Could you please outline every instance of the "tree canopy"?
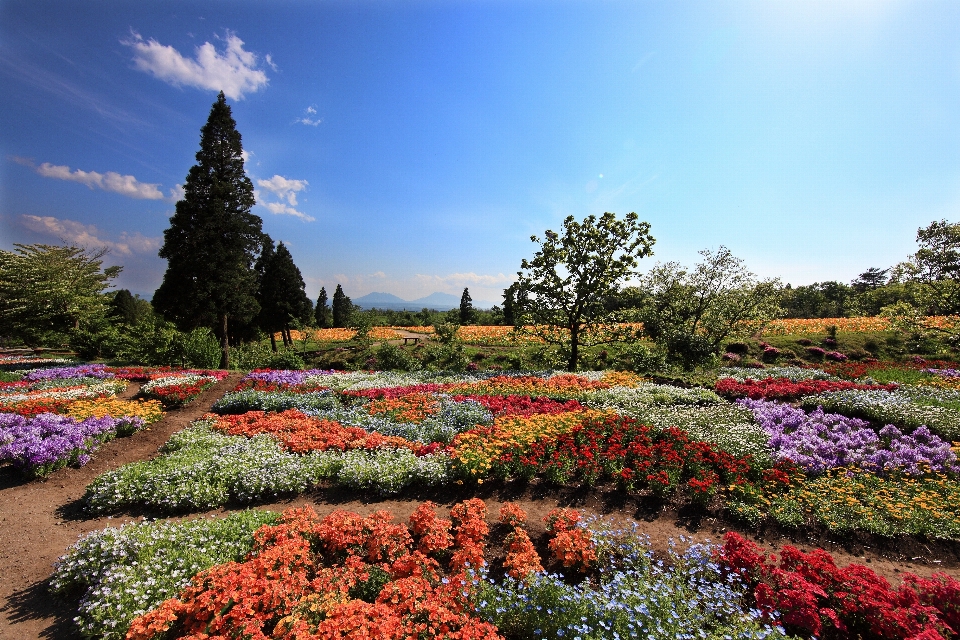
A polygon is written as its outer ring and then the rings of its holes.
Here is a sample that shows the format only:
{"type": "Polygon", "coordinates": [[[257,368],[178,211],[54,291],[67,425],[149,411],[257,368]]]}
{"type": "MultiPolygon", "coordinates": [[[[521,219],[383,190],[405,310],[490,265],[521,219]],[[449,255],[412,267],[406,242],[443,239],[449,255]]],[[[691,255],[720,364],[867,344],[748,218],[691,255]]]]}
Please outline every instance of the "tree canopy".
{"type": "Polygon", "coordinates": [[[666,351],[669,358],[687,367],[702,363],[720,351],[723,341],[729,338],[752,335],[766,322],[779,314],[779,283],[776,279],[759,281],[725,246],[714,252],[704,250],[699,253],[705,259],[690,271],[674,262],[657,265],[641,278],[639,289],[644,295],[638,319],[642,321],[644,332],[666,351]]]}
{"type": "Polygon", "coordinates": [[[651,255],[655,239],[649,234],[650,224],[639,221],[636,213],[629,213],[622,220],[608,211],[599,218],[592,215],[578,223],[572,215],[564,219],[562,234],[547,229],[542,240],[534,235],[530,239],[540,247],[531,261],[522,260],[515,291],[514,303],[522,300],[522,306],[514,316],[518,330],[532,332],[547,342],[559,346],[567,361],[567,369],[574,372],[578,365],[580,347],[625,339],[624,328],[615,326],[618,318],[605,307],[604,301],[616,293],[622,284],[633,275],[639,259],[651,255]],[[535,328],[524,329],[529,324],[535,328]]]}
{"type": "Polygon", "coordinates": [[[344,293],[340,284],[337,285],[332,301],[332,319],[333,327],[338,328],[343,328],[347,326],[351,314],[353,310],[353,305],[351,299],[344,293]]]}
{"type": "Polygon", "coordinates": [[[472,323],[475,315],[471,297],[467,288],[465,286],[461,297],[459,309],[459,321],[461,325],[467,325],[472,323]]]}
{"type": "Polygon", "coordinates": [[[103,267],[103,257],[109,252],[105,248],[92,250],[79,247],[38,244],[31,245],[15,244],[15,251],[0,251],[0,333],[32,345],[52,345],[67,342],[69,332],[103,321],[108,311],[109,296],[104,296],[104,291],[121,270],[120,266],[103,267]]]}
{"type": "Polygon", "coordinates": [[[331,311],[328,302],[328,294],[322,286],[316,303],[315,312],[315,321],[318,328],[327,328],[331,326],[331,311]]]}
{"type": "Polygon", "coordinates": [[[222,91],[213,105],[207,122],[201,130],[200,149],[196,155],[197,163],[189,170],[184,187],[184,198],[177,203],[159,255],[169,261],[162,283],[153,298],[154,308],[185,330],[204,326],[213,328],[220,339],[222,348],[221,367],[229,367],[229,322],[250,322],[260,310],[256,299],[257,275],[253,268],[255,260],[265,244],[261,218],[250,212],[255,202],[252,183],[245,173],[241,137],[222,91]]]}
{"type": "Polygon", "coordinates": [[[291,327],[297,324],[308,324],[313,318],[313,303],[306,295],[305,284],[300,271],[296,266],[288,249],[282,242],[273,250],[271,240],[269,253],[265,247],[263,254],[269,256],[262,268],[262,274],[257,299],[261,307],[260,316],[260,327],[271,334],[279,330],[282,334],[286,345],[293,341],[290,334],[291,327]]]}

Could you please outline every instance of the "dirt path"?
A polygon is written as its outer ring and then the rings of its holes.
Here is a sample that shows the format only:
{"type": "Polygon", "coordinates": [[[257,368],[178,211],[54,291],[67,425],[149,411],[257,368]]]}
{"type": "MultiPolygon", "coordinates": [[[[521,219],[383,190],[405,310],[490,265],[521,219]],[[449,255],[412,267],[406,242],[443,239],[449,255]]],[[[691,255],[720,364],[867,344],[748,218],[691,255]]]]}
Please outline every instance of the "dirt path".
{"type": "MultiPolygon", "coordinates": [[[[45,480],[24,483],[8,469],[0,471],[0,589],[0,639],[77,638],[72,622],[76,604],[49,595],[46,586],[54,561],[84,533],[138,519],[127,516],[87,519],[80,506],[85,487],[101,473],[128,463],[155,457],[158,448],[172,435],[209,410],[214,401],[237,383],[241,374],[233,374],[206,392],[186,409],[170,412],[149,430],[106,444],[85,468],[60,470],[45,480]]],[[[487,502],[491,524],[502,502],[515,501],[528,513],[528,527],[534,536],[543,531],[543,517],[555,506],[573,506],[588,514],[597,514],[640,523],[640,530],[650,536],[655,551],[666,553],[669,540],[683,537],[694,542],[719,542],[730,523],[708,517],[697,517],[646,505],[642,499],[575,488],[559,491],[536,484],[488,482],[476,490],[454,487],[412,493],[391,499],[328,488],[256,507],[277,510],[309,504],[322,516],[340,508],[364,514],[383,509],[393,513],[396,520],[405,521],[422,500],[434,500],[444,512],[456,502],[476,495],[487,502]]],[[[840,566],[855,562],[865,564],[897,585],[902,571],[926,576],[940,570],[960,579],[960,543],[936,543],[913,539],[900,541],[875,539],[868,536],[834,536],[814,532],[802,538],[788,532],[768,531],[761,537],[747,535],[773,551],[788,543],[806,550],[821,547],[833,554],[840,566]]],[[[228,508],[190,516],[229,513],[228,508]]],[[[132,385],[124,395],[131,398],[138,388],[132,385]]]]}
{"type": "MultiPolygon", "coordinates": [[[[0,639],[75,638],[72,619],[76,612],[62,601],[47,594],[46,583],[56,559],[84,533],[126,522],[133,518],[108,518],[86,519],[79,506],[86,486],[102,473],[130,462],[152,458],[169,437],[209,410],[214,401],[237,384],[242,374],[236,373],[225,378],[184,409],[170,411],[148,429],[126,438],[115,439],[101,448],[87,465],[79,469],[67,468],[57,471],[44,480],[25,482],[10,468],[0,470],[0,600],[0,639]]],[[[130,398],[137,392],[138,386],[132,384],[123,395],[130,398]]]]}

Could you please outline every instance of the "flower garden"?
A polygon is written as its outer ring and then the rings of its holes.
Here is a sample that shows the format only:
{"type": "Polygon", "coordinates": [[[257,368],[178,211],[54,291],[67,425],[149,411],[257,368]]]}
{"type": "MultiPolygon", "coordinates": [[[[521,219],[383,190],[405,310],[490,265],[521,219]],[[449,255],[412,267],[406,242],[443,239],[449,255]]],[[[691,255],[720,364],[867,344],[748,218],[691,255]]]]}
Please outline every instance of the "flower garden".
{"type": "MultiPolygon", "coordinates": [[[[534,523],[519,505],[507,502],[494,514],[483,499],[461,497],[486,485],[535,486],[548,493],[572,488],[709,514],[745,531],[772,525],[792,530],[960,542],[959,389],[951,366],[927,367],[921,384],[878,383],[840,368],[721,368],[713,388],[659,385],[629,372],[473,372],[465,374],[255,370],[215,401],[210,411],[170,438],[155,458],[127,464],[99,475],[86,489],[82,505],[92,516],[148,513],[160,519],[95,531],[79,539],[57,563],[50,585],[54,592],[78,600],[77,629],[90,638],[554,638],[740,638],[793,637],[950,638],[960,635],[960,580],[945,572],[926,577],[905,573],[897,585],[863,565],[839,566],[828,553],[785,546],[774,556],[733,531],[713,545],[679,540],[669,553],[655,552],[640,524],[558,507],[534,523]],[[416,506],[405,523],[386,510],[364,516],[341,509],[322,516],[308,506],[273,512],[247,508],[295,495],[320,495],[329,490],[411,501],[416,506]],[[167,517],[227,508],[224,517],[171,520],[167,517]]],[[[0,389],[0,458],[29,477],[44,476],[67,464],[82,465],[108,439],[136,432],[223,378],[224,373],[48,364],[9,370],[0,389]],[[137,399],[117,398],[131,379],[142,383],[137,399]]]]}

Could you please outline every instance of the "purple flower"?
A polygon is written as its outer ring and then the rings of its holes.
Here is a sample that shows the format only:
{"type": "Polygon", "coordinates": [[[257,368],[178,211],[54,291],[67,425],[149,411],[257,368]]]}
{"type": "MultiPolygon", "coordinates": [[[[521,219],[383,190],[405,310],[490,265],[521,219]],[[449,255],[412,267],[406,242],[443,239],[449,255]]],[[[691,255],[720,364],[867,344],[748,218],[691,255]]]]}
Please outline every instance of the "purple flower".
{"type": "Polygon", "coordinates": [[[106,365],[100,364],[85,364],[82,365],[44,369],[37,369],[24,374],[23,379],[31,381],[88,377],[101,379],[114,378],[114,373],[107,370],[106,365]]]}
{"type": "Polygon", "coordinates": [[[946,369],[928,368],[923,371],[934,374],[938,376],[947,378],[960,377],[960,370],[950,368],[946,369]]]}
{"type": "Polygon", "coordinates": [[[910,434],[904,434],[892,425],[885,426],[877,434],[865,420],[826,413],[819,407],[809,414],[785,404],[760,400],[741,399],[736,402],[751,409],[756,419],[770,437],[769,444],[776,457],[791,460],[808,473],[817,474],[835,467],[855,466],[878,472],[897,470],[917,476],[928,470],[958,472],[960,467],[949,443],[932,434],[926,427],[920,427],[910,434]]]}
{"type": "Polygon", "coordinates": [[[325,370],[313,369],[304,371],[298,370],[278,370],[256,371],[250,373],[242,380],[260,380],[265,382],[295,386],[303,384],[307,378],[317,376],[334,374],[334,370],[325,370]]]}
{"type": "Polygon", "coordinates": [[[42,476],[72,462],[81,465],[89,461],[89,454],[96,450],[102,443],[112,438],[119,426],[133,426],[135,431],[145,425],[140,418],[125,417],[117,418],[106,416],[101,418],[91,417],[80,421],[75,418],[49,413],[42,414],[30,419],[16,414],[0,413],[0,461],[11,461],[15,467],[29,474],[42,476]]]}

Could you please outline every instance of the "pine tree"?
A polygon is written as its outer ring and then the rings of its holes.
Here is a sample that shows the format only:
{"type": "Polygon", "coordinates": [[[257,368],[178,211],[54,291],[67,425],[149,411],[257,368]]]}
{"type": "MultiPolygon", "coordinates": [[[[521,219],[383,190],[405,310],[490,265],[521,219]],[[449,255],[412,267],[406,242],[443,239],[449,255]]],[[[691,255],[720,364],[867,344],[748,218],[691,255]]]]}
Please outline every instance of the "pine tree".
{"type": "Polygon", "coordinates": [[[318,328],[329,328],[331,319],[330,316],[330,308],[328,304],[328,298],[324,287],[321,287],[315,310],[315,320],[318,328]]]}
{"type": "Polygon", "coordinates": [[[340,284],[338,284],[334,293],[332,303],[332,313],[333,327],[338,328],[346,327],[350,314],[353,309],[353,305],[351,299],[345,295],[340,284]]]}
{"type": "Polygon", "coordinates": [[[504,290],[503,296],[504,300],[503,308],[504,324],[508,326],[515,326],[517,314],[516,301],[516,284],[514,283],[504,290]]]}
{"type": "Polygon", "coordinates": [[[460,301],[459,314],[459,320],[461,325],[466,325],[471,324],[474,314],[474,309],[472,303],[472,299],[469,293],[468,288],[464,288],[460,301]]]}
{"type": "Polygon", "coordinates": [[[229,368],[230,323],[249,323],[260,310],[256,298],[258,279],[253,265],[265,242],[261,218],[250,212],[255,201],[252,183],[245,174],[241,138],[224,95],[221,91],[201,132],[200,149],[196,155],[197,163],[189,170],[184,187],[184,198],[177,203],[159,255],[169,261],[161,286],[154,294],[153,307],[181,328],[212,327],[221,341],[221,368],[229,368]]]}
{"type": "Polygon", "coordinates": [[[296,266],[287,247],[280,242],[265,265],[258,295],[258,301],[261,306],[260,318],[261,328],[272,335],[279,330],[282,334],[285,346],[292,345],[291,326],[295,323],[309,323],[313,312],[313,305],[305,292],[305,284],[300,271],[296,266]]]}

